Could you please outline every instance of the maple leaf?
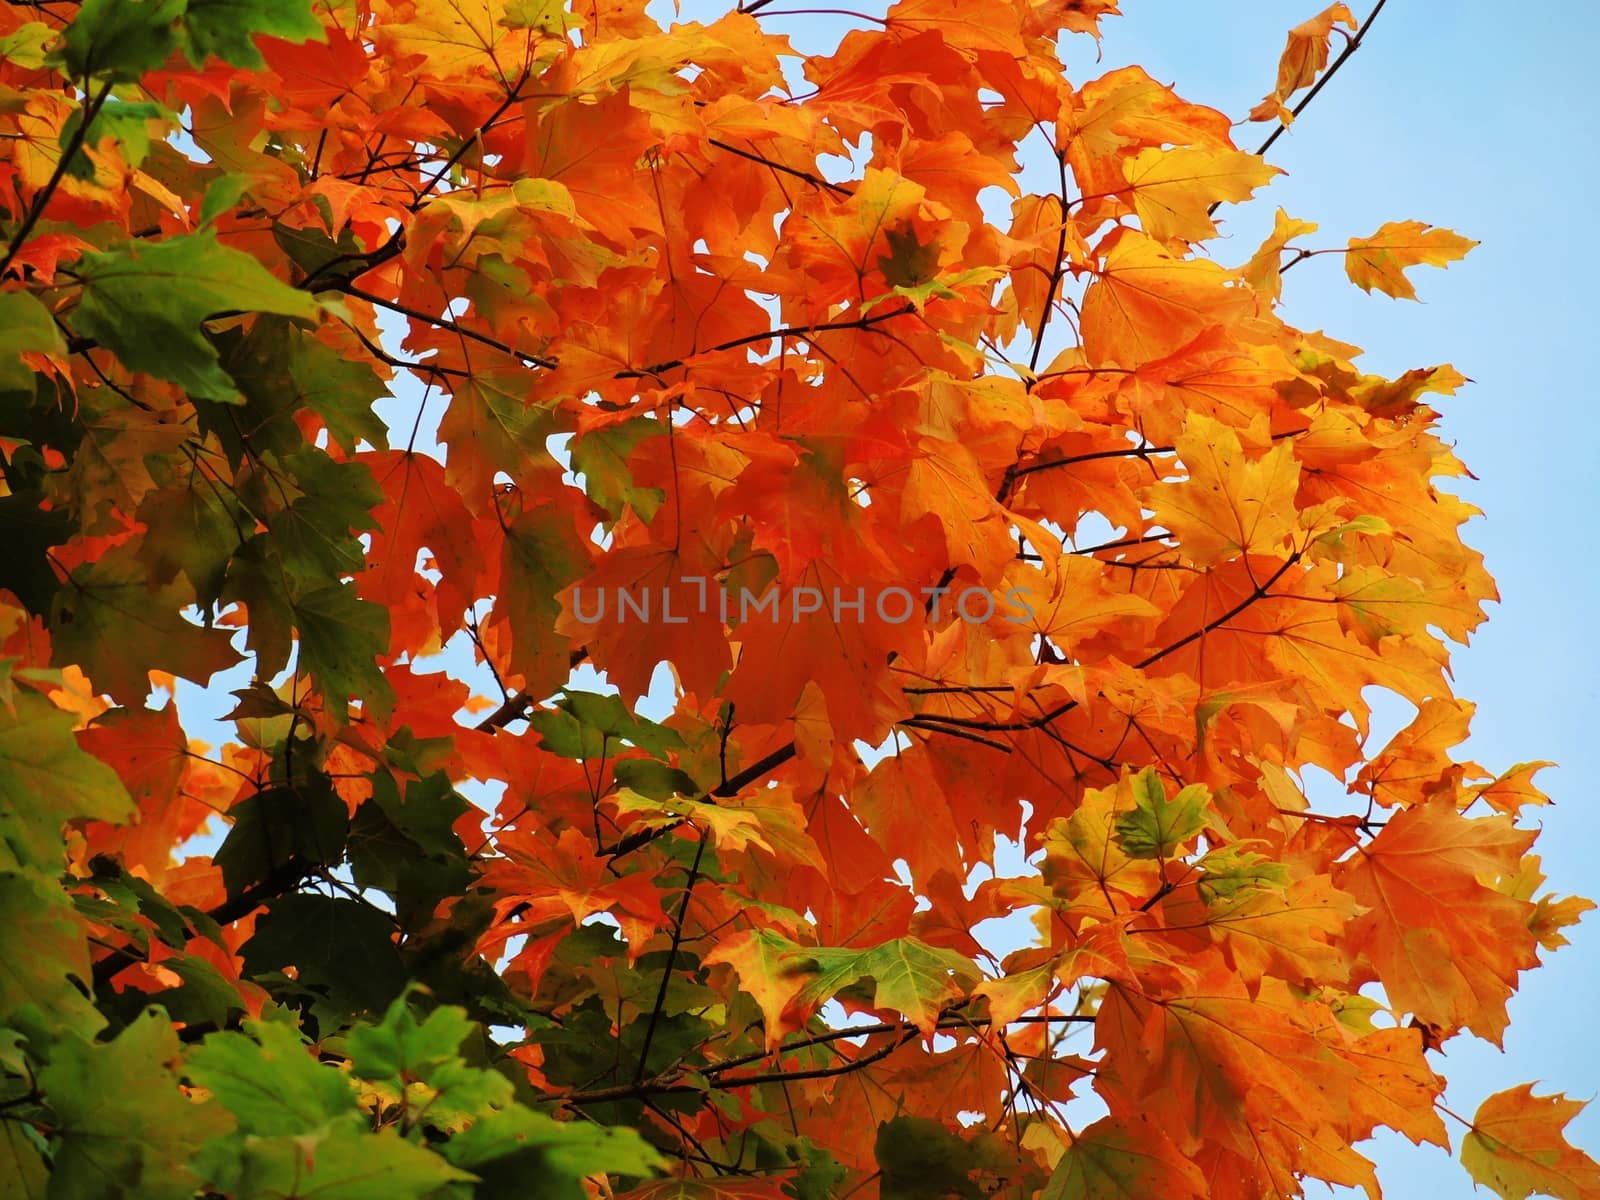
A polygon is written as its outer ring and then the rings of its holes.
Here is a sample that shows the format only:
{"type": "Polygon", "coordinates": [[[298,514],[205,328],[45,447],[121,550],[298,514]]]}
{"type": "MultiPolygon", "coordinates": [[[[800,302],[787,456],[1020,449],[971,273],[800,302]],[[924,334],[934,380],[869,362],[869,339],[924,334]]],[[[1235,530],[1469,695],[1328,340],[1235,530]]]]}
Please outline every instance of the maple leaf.
{"type": "Polygon", "coordinates": [[[1116,838],[1123,851],[1134,859],[1163,859],[1173,857],[1181,846],[1201,832],[1207,825],[1206,811],[1210,800],[1209,789],[1202,784],[1191,784],[1168,797],[1159,776],[1153,768],[1148,768],[1133,779],[1135,807],[1115,821],[1116,838]]]}
{"type": "Polygon", "coordinates": [[[92,1036],[105,1026],[105,1019],[83,995],[81,981],[92,978],[86,923],[62,888],[38,876],[8,869],[0,871],[0,916],[6,920],[8,953],[0,970],[0,1019],[11,1021],[25,1020],[29,1011],[48,1014],[63,1028],[92,1036]]]}
{"type": "Polygon", "coordinates": [[[1479,881],[1508,871],[1531,843],[1533,835],[1515,829],[1504,816],[1471,819],[1461,816],[1448,796],[1398,812],[1373,841],[1334,875],[1338,883],[1370,910],[1353,922],[1350,934],[1376,968],[1394,1009],[1413,1013],[1428,1023],[1452,1030],[1464,1026],[1497,1043],[1506,1024],[1505,1001],[1514,989],[1517,973],[1537,964],[1529,924],[1532,905],[1502,894],[1479,881]]]}
{"type": "Polygon", "coordinates": [[[1076,905],[1087,903],[1089,910],[1104,919],[1118,914],[1116,893],[1143,898],[1154,893],[1158,885],[1158,872],[1148,860],[1139,860],[1128,854],[1115,834],[1118,816],[1136,806],[1133,776],[1124,776],[1115,787],[1089,790],[1070,817],[1056,821],[1045,832],[1043,840],[1046,856],[1043,868],[1044,879],[1056,893],[1076,905]]]}
{"type": "Polygon", "coordinates": [[[1359,45],[1361,35],[1355,17],[1344,2],[1332,4],[1320,13],[1290,30],[1279,62],[1275,89],[1249,112],[1248,119],[1252,121],[1279,120],[1285,128],[1293,122],[1295,114],[1286,105],[1286,101],[1296,92],[1313,84],[1328,65],[1331,35],[1336,25],[1342,23],[1351,30],[1358,30],[1354,37],[1345,32],[1347,55],[1359,45]]]}
{"type": "Polygon", "coordinates": [[[54,645],[63,662],[81,662],[103,690],[121,700],[140,701],[150,690],[149,670],[158,666],[201,684],[239,660],[225,629],[205,629],[183,618],[178,610],[186,597],[181,583],[150,591],[145,568],[120,546],[97,562],[74,571],[54,602],[53,617],[62,630],[54,645]],[[139,650],[130,650],[125,629],[141,629],[139,650]]]}
{"type": "Polygon", "coordinates": [[[1315,16],[1290,30],[1285,50],[1279,62],[1277,92],[1286,97],[1298,90],[1311,84],[1328,62],[1330,35],[1336,23],[1342,23],[1352,30],[1357,29],[1357,23],[1347,4],[1335,3],[1315,16]]]}
{"type": "Polygon", "coordinates": [[[193,753],[174,704],[170,702],[161,709],[114,709],[76,736],[81,748],[116,772],[138,810],[137,819],[124,825],[121,817],[100,818],[84,831],[91,854],[117,853],[128,868],[137,868],[153,882],[162,883],[167,875],[170,846],[196,833],[212,811],[192,795],[189,768],[193,753]]]}
{"type": "Polygon", "coordinates": [[[1142,230],[1161,242],[1176,238],[1194,241],[1214,236],[1217,230],[1207,211],[1215,202],[1244,200],[1279,172],[1257,156],[1240,151],[1182,147],[1167,149],[1150,147],[1122,163],[1142,230]]]}
{"type": "Polygon", "coordinates": [[[807,976],[799,996],[811,1005],[836,995],[858,981],[870,978],[874,984],[872,1006],[899,1012],[925,1033],[931,1033],[943,1008],[977,980],[977,971],[969,959],[942,948],[929,946],[911,938],[899,938],[864,950],[825,947],[793,949],[783,960],[783,970],[807,976]]]}
{"type": "Polygon", "coordinates": [[[1279,442],[1254,460],[1245,457],[1237,432],[1199,413],[1191,413],[1175,446],[1188,473],[1184,482],[1158,484],[1144,493],[1161,523],[1180,537],[1185,553],[1201,566],[1235,554],[1282,554],[1295,527],[1295,497],[1301,472],[1291,445],[1279,442]]]}
{"type": "Polygon", "coordinates": [[[1367,238],[1351,238],[1345,257],[1345,269],[1350,280],[1365,291],[1376,289],[1396,298],[1416,299],[1416,291],[1404,271],[1418,265],[1444,266],[1465,256],[1478,243],[1447,230],[1432,228],[1420,221],[1388,222],[1367,238]]]}
{"type": "Polygon", "coordinates": [[[617,1200],[777,1200],[788,1195],[780,1184],[772,1180],[717,1178],[676,1178],[655,1181],[621,1194],[617,1200]]]}
{"type": "Polygon", "coordinates": [[[1489,1096],[1479,1107],[1461,1147],[1460,1158],[1476,1183],[1488,1187],[1505,1200],[1523,1200],[1537,1193],[1566,1200],[1585,1200],[1600,1193],[1600,1163],[1568,1143],[1561,1131],[1586,1105],[1559,1095],[1534,1096],[1531,1084],[1524,1084],[1489,1096]]]}
{"type": "Polygon", "coordinates": [[[261,70],[266,64],[254,41],[255,36],[263,35],[296,44],[327,41],[327,31],[314,12],[311,0],[186,0],[183,16],[186,55],[202,66],[208,54],[214,54],[227,62],[247,69],[261,70]]]}
{"type": "Polygon", "coordinates": [[[1083,111],[1070,114],[1072,141],[1095,159],[1106,158],[1125,146],[1230,146],[1228,117],[1216,110],[1184,101],[1171,88],[1156,81],[1139,65],[1117,69],[1083,86],[1079,98],[1083,111]]]}
{"type": "Polygon", "coordinates": [[[879,269],[891,286],[912,288],[930,281],[936,273],[939,263],[939,248],[937,242],[922,243],[914,226],[908,224],[884,230],[889,247],[889,253],[878,258],[879,269]]]}
{"type": "Polygon", "coordinates": [[[314,320],[319,308],[312,296],[281,283],[249,255],[219,243],[213,232],[207,231],[152,244],[137,243],[102,253],[84,254],[77,268],[85,286],[68,322],[74,330],[113,349],[127,366],[172,380],[202,396],[230,400],[238,394],[236,384],[219,367],[219,356],[202,335],[202,321],[223,312],[265,312],[314,320]]]}
{"type": "Polygon", "coordinates": [[[1318,227],[1316,223],[1289,217],[1281,207],[1275,215],[1273,231],[1242,269],[1243,276],[1256,290],[1274,300],[1280,298],[1282,287],[1282,252],[1291,240],[1303,234],[1315,232],[1318,227]]]}
{"type": "Polygon", "coordinates": [[[708,965],[725,964],[733,968],[739,980],[740,989],[755,998],[762,1012],[765,1041],[769,1049],[780,1045],[787,1030],[784,1015],[800,996],[806,985],[806,975],[788,969],[789,956],[799,949],[793,941],[769,930],[751,929],[736,932],[721,939],[703,961],[708,965]]]}
{"type": "Polygon", "coordinates": [[[0,839],[4,845],[8,867],[56,867],[60,865],[60,833],[65,822],[84,817],[119,824],[133,814],[132,800],[118,775],[100,759],[84,752],[72,736],[75,718],[35,692],[20,690],[0,712],[0,839]]]}
{"type": "Polygon", "coordinates": [[[299,634],[300,663],[315,681],[329,710],[344,716],[351,698],[359,698],[371,711],[385,712],[392,700],[393,689],[373,661],[387,650],[390,617],[382,606],[359,599],[353,586],[333,585],[297,597],[292,605],[299,634]]]}
{"type": "Polygon", "coordinates": [[[323,1067],[293,1029],[266,1022],[248,1022],[245,1034],[226,1032],[210,1036],[186,1061],[187,1074],[215,1097],[238,1119],[240,1129],[250,1134],[268,1136],[303,1133],[346,1114],[353,1116],[357,1110],[356,1095],[347,1078],[323,1067]]]}
{"type": "Polygon", "coordinates": [[[1079,643],[1093,642],[1100,634],[1159,616],[1161,611],[1145,598],[1121,589],[1113,572],[1089,558],[1063,557],[1053,572],[1018,563],[1007,571],[1007,580],[1026,601],[1028,610],[1023,616],[1027,627],[1046,637],[1064,654],[1075,656],[1079,643]]]}
{"type": "Polygon", "coordinates": [[[0,387],[7,391],[32,390],[34,371],[23,358],[23,354],[44,355],[61,354],[65,349],[65,343],[49,312],[38,299],[26,293],[0,293],[0,350],[0,387]]]}
{"type": "Polygon", "coordinates": [[[1122,230],[1115,238],[1097,278],[1083,296],[1083,347],[1092,363],[1129,367],[1176,350],[1208,327],[1243,311],[1247,293],[1228,287],[1225,273],[1213,263],[1170,256],[1149,236],[1122,230]]]}
{"type": "Polygon", "coordinates": [[[508,0],[500,23],[508,28],[533,28],[545,33],[562,33],[576,24],[577,20],[559,0],[508,0]]]}
{"type": "Polygon", "coordinates": [[[555,599],[566,586],[577,581],[589,565],[588,551],[569,510],[557,505],[544,505],[522,512],[506,528],[501,560],[499,593],[510,610],[506,617],[511,639],[506,663],[537,693],[560,684],[571,658],[554,634],[564,607],[555,599]]]}
{"type": "Polygon", "coordinates": [[[156,1200],[192,1196],[197,1181],[191,1168],[193,1155],[204,1143],[233,1126],[232,1118],[219,1103],[195,1103],[181,1091],[175,1065],[180,1059],[177,1035],[158,1009],[144,1013],[109,1042],[97,1044],[70,1035],[57,1042],[49,1064],[40,1074],[40,1085],[50,1094],[60,1140],[52,1170],[52,1187],[81,1195],[100,1195],[106,1178],[138,1179],[142,1192],[156,1200]],[[144,1085],[135,1093],[126,1086],[128,1079],[141,1079],[144,1085]]]}
{"type": "Polygon", "coordinates": [[[1207,1194],[1205,1179],[1196,1166],[1179,1152],[1163,1134],[1132,1126],[1113,1117],[1105,1117],[1075,1135],[1042,1194],[1042,1200],[1112,1200],[1117,1197],[1140,1198],[1152,1195],[1201,1197],[1207,1194]]]}
{"type": "MultiPolygon", "coordinates": [[[[491,499],[494,475],[502,471],[517,479],[530,475],[543,456],[540,432],[552,429],[550,418],[524,403],[520,388],[511,390],[512,379],[502,380],[486,371],[469,382],[464,380],[440,424],[439,439],[454,451],[446,462],[446,477],[470,511],[479,512],[491,499]]],[[[522,382],[520,369],[513,381],[519,386],[522,382]]]]}
{"type": "Polygon", "coordinates": [[[908,523],[930,514],[943,526],[946,547],[952,561],[970,564],[988,577],[1014,555],[1009,532],[999,507],[976,459],[963,445],[923,438],[909,463],[902,493],[902,511],[908,523]]]}
{"type": "Polygon", "coordinates": [[[505,71],[495,56],[509,17],[525,27],[535,24],[525,13],[514,12],[506,0],[448,0],[444,2],[399,7],[401,12],[410,6],[410,21],[386,21],[382,27],[384,40],[398,56],[422,56],[428,75],[445,79],[486,69],[497,73],[505,71]]]}
{"type": "Polygon", "coordinates": [[[58,52],[59,60],[75,77],[101,75],[118,82],[136,82],[145,71],[160,67],[178,43],[180,18],[186,7],[186,0],[86,0],[73,21],[66,27],[58,52]]]}
{"type": "Polygon", "coordinates": [[[720,848],[737,854],[752,846],[786,863],[802,863],[823,871],[825,864],[813,839],[805,832],[805,819],[796,801],[781,789],[771,789],[745,797],[722,798],[713,803],[677,797],[657,801],[625,787],[615,797],[619,813],[654,813],[686,818],[708,829],[720,848]]]}

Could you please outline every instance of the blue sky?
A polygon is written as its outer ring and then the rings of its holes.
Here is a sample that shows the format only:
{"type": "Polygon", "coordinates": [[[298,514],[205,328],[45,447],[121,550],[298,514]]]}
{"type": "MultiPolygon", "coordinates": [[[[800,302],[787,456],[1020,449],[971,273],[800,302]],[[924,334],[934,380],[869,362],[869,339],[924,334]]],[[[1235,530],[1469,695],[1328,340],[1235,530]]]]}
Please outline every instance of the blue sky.
{"type": "MultiPolygon", "coordinates": [[[[1488,514],[1470,524],[1466,540],[1485,554],[1504,601],[1454,663],[1459,694],[1479,704],[1468,755],[1494,771],[1528,759],[1554,759],[1561,767],[1539,777],[1556,804],[1538,814],[1545,869],[1556,892],[1600,893],[1600,811],[1588,793],[1600,770],[1600,701],[1588,619],[1599,580],[1594,523],[1575,515],[1600,504],[1590,373],[1582,359],[1593,317],[1582,289],[1600,276],[1595,239],[1581,226],[1600,178],[1594,163],[1590,57],[1600,31],[1600,5],[1571,3],[1507,6],[1479,0],[1440,4],[1390,0],[1362,47],[1268,156],[1286,172],[1250,206],[1225,209],[1216,256],[1230,266],[1247,258],[1279,208],[1322,226],[1307,244],[1335,247],[1390,220],[1417,219],[1453,228],[1483,244],[1447,272],[1414,272],[1422,304],[1366,295],[1347,283],[1337,254],[1307,260],[1285,278],[1286,319],[1365,347],[1365,369],[1388,374],[1449,361],[1476,382],[1440,401],[1444,433],[1478,477],[1456,489],[1488,514]]],[[[1124,0],[1128,16],[1105,21],[1100,61],[1089,38],[1069,41],[1068,68],[1074,84],[1135,61],[1190,99],[1240,116],[1268,91],[1286,28],[1314,14],[1320,4],[1257,0],[1210,4],[1124,0]]],[[[1600,1011],[1600,918],[1591,917],[1513,1001],[1504,1053],[1461,1037],[1435,1065],[1452,1079],[1448,1101],[1466,1116],[1492,1091],[1532,1079],[1582,1100],[1596,1095],[1600,1060],[1590,1022],[1600,1011]]],[[[1455,1200],[1475,1194],[1465,1172],[1438,1151],[1380,1138],[1374,1152],[1389,1195],[1455,1200]]],[[[179,689],[187,723],[199,737],[222,732],[201,722],[228,706],[227,690],[248,680],[248,669],[218,679],[205,697],[179,689]]],[[[804,49],[826,46],[849,22],[814,16],[763,18],[804,49]]],[[[1568,1128],[1574,1142],[1600,1153],[1600,1104],[1568,1128]]],[[[1409,718],[1404,705],[1381,706],[1375,745],[1409,718]]],[[[414,388],[398,396],[391,415],[410,426],[419,396],[414,388]]],[[[681,19],[713,17],[728,5],[685,0],[681,19]]],[[[1270,126],[1241,127],[1238,143],[1253,150],[1270,126]]],[[[808,0],[781,0],[773,8],[801,7],[808,0]]]]}

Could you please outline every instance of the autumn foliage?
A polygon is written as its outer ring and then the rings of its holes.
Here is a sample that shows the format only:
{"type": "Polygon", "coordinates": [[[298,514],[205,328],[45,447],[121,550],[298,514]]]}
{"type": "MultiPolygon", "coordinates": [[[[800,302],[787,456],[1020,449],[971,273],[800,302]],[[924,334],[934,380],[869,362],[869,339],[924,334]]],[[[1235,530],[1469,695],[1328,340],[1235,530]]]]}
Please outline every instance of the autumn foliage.
{"type": "MultiPolygon", "coordinates": [[[[1069,78],[1060,39],[1099,38],[1116,0],[904,0],[851,17],[830,54],[797,55],[785,34],[813,18],[762,0],[702,21],[638,0],[16,0],[0,8],[0,947],[0,1193],[44,1197],[784,1197],[1251,1198],[1301,1195],[1308,1179],[1380,1191],[1360,1144],[1380,1128],[1445,1146],[1499,1196],[1600,1197],[1600,1167],[1562,1137],[1577,1103],[1512,1086],[1468,1120],[1440,1100],[1453,1038],[1502,1039],[1510,995],[1589,905],[1544,894],[1530,809],[1540,762],[1481,766],[1460,757],[1473,706],[1452,693],[1448,664],[1496,588],[1458,529],[1476,510],[1437,484],[1462,474],[1433,407],[1466,381],[1449,365],[1370,375],[1355,348],[1277,315],[1287,269],[1344,269],[1359,288],[1411,298],[1413,268],[1456,260],[1474,243],[1409,219],[1337,247],[1285,212],[1258,251],[1208,245],[1226,212],[1273,181],[1255,133],[1134,68],[1069,78]],[[220,749],[192,741],[170,693],[245,662],[220,749]],[[1410,702],[1416,717],[1387,742],[1370,735],[1369,688],[1410,702]],[[664,661],[676,686],[670,716],[637,707],[664,661]],[[620,694],[578,688],[586,663],[620,694]]],[[[1342,3],[1292,29],[1273,89],[1250,116],[1281,129],[1368,32],[1342,3]]]]}

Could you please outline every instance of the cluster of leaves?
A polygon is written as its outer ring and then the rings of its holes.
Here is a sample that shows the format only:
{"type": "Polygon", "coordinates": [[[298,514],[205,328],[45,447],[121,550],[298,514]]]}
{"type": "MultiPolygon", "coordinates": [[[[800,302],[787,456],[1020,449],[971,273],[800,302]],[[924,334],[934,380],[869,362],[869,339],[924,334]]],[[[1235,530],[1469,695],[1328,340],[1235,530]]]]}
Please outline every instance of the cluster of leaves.
{"type": "MultiPolygon", "coordinates": [[[[1201,255],[1219,205],[1249,198],[1276,170],[1233,144],[1229,120],[1132,68],[1068,80],[1058,40],[1093,34],[1115,0],[897,0],[821,54],[795,53],[769,0],[663,29],[639,0],[44,0],[0,6],[0,521],[0,1192],[53,1197],[669,1197],[1294,1196],[1309,1178],[1379,1190],[1359,1143],[1381,1127],[1446,1145],[1439,1052],[1458,1034],[1501,1040],[1509,995],[1588,905],[1547,895],[1521,812],[1544,801],[1528,762],[1497,773],[1457,757],[1473,708],[1450,691],[1447,642],[1464,642],[1495,586],[1457,531],[1474,510],[1433,482],[1461,474],[1428,400],[1464,382],[1448,365],[1372,376],[1349,345],[1287,326],[1276,310],[1287,268],[1338,251],[1357,286],[1409,297],[1408,269],[1457,259],[1472,243],[1411,221],[1327,250],[1293,217],[1238,266],[1201,255]],[[217,751],[190,740],[168,692],[250,661],[217,751]],[[677,703],[661,722],[568,683],[585,660],[632,698],[669,662],[677,703]],[[1416,719],[1381,746],[1369,736],[1369,687],[1413,703],[1416,719]],[[657,620],[580,617],[579,592],[655,598],[657,620]],[[467,649],[501,693],[485,699],[427,661],[447,645],[467,649]],[[996,960],[977,931],[1005,916],[1032,923],[1031,945],[996,960]],[[825,600],[750,613],[705,600],[776,588],[825,600]],[[1022,840],[1039,871],[994,877],[999,840],[1022,840]],[[1307,797],[1310,767],[1344,782],[1351,802],[1307,797]],[[873,601],[895,588],[928,601],[900,622],[873,601]],[[462,798],[467,780],[505,789],[491,814],[462,798]],[[214,855],[190,852],[208,821],[227,830],[214,855]],[[983,620],[945,597],[992,596],[983,620]]],[[[1504,1198],[1600,1196],[1600,1169],[1560,1135],[1576,1106],[1517,1087],[1487,1100],[1461,1141],[1465,1166],[1504,1198]]],[[[1327,80],[1339,5],[1293,30],[1264,120],[1327,80]]]]}

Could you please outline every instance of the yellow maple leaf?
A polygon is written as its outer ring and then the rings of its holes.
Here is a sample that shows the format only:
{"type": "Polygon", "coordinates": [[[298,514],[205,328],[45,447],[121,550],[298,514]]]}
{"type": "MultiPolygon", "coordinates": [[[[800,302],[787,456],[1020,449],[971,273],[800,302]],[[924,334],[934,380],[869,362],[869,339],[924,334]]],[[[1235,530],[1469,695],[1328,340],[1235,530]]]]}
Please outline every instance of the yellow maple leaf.
{"type": "Polygon", "coordinates": [[[1488,1097],[1478,1110],[1460,1151],[1462,1162],[1477,1183],[1488,1187],[1505,1200],[1523,1200],[1537,1193],[1567,1200],[1591,1200],[1600,1194],[1600,1163],[1567,1142],[1561,1130],[1586,1106],[1563,1095],[1533,1096],[1531,1084],[1523,1084],[1488,1097]]]}
{"type": "Polygon", "coordinates": [[[1217,230],[1207,211],[1214,202],[1243,200],[1281,171],[1256,155],[1236,150],[1202,147],[1164,149],[1152,147],[1123,162],[1123,171],[1133,192],[1133,204],[1145,232],[1162,242],[1178,237],[1192,242],[1216,235],[1217,230]]]}
{"type": "Polygon", "coordinates": [[[1281,441],[1257,459],[1246,458],[1236,431],[1200,413],[1191,413],[1175,445],[1187,471],[1187,479],[1155,485],[1141,493],[1161,524],[1181,540],[1186,557],[1204,567],[1238,554],[1280,553],[1297,524],[1295,499],[1300,470],[1290,443],[1281,441]]]}
{"type": "Polygon", "coordinates": [[[1259,293],[1276,301],[1281,294],[1282,251],[1292,239],[1302,234],[1314,232],[1318,224],[1291,217],[1280,207],[1275,216],[1274,229],[1241,270],[1244,279],[1259,293]]]}
{"type": "Polygon", "coordinates": [[[1479,243],[1446,229],[1429,227],[1425,222],[1414,221],[1388,222],[1370,237],[1350,239],[1345,258],[1346,273],[1354,284],[1369,292],[1375,288],[1395,298],[1416,299],[1415,289],[1404,274],[1405,269],[1420,265],[1444,266],[1463,257],[1479,243]]]}

